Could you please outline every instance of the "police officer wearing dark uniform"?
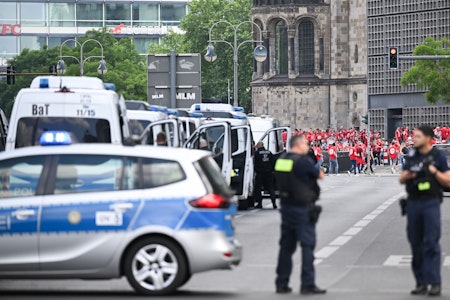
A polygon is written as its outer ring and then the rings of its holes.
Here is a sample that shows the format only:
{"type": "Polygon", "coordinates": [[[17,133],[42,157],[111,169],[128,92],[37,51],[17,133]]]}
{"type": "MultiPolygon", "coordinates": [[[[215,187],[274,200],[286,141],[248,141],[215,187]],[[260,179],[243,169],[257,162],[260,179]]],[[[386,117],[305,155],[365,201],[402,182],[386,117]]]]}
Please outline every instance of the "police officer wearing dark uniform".
{"type": "Polygon", "coordinates": [[[302,249],[301,294],[323,294],[327,292],[317,287],[315,283],[314,250],[316,243],[316,238],[315,227],[321,208],[314,203],[319,199],[320,189],[317,184],[317,179],[323,179],[324,175],[323,171],[318,169],[309,154],[309,144],[305,137],[301,136],[294,136],[291,140],[291,152],[283,154],[276,162],[275,167],[275,174],[281,197],[281,233],[279,254],[278,259],[276,283],[276,292],[282,294],[291,292],[293,290],[288,286],[290,276],[292,269],[292,256],[296,249],[299,241],[302,249]]]}
{"type": "Polygon", "coordinates": [[[254,167],[256,175],[255,180],[255,186],[254,190],[255,198],[255,202],[256,208],[262,208],[262,195],[263,187],[270,193],[270,197],[272,201],[273,208],[276,209],[277,208],[275,195],[273,185],[273,177],[274,157],[272,153],[264,148],[264,144],[262,142],[258,142],[256,146],[257,149],[254,156],[254,167]]]}
{"type": "Polygon", "coordinates": [[[433,130],[430,126],[421,126],[414,135],[414,149],[408,154],[405,164],[405,169],[400,175],[400,184],[406,184],[408,199],[404,202],[406,206],[407,222],[407,233],[413,256],[412,267],[416,282],[416,288],[410,292],[414,295],[440,296],[441,292],[441,251],[439,242],[441,234],[441,220],[440,205],[443,197],[442,188],[450,186],[450,173],[445,155],[432,146],[433,130]]]}

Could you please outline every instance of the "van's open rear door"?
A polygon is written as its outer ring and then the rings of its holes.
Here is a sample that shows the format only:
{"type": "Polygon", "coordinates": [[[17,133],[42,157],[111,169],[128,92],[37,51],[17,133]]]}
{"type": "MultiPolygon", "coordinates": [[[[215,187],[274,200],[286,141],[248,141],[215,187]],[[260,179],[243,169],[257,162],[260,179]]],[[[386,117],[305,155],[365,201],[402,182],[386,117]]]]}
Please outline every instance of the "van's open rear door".
{"type": "Polygon", "coordinates": [[[278,128],[273,128],[267,131],[261,138],[258,142],[263,142],[265,149],[269,150],[277,159],[279,155],[285,151],[289,151],[289,147],[292,134],[290,127],[276,127],[278,128]],[[284,135],[286,140],[282,140],[284,135]]]}
{"type": "Polygon", "coordinates": [[[228,184],[230,184],[232,170],[231,141],[231,129],[229,123],[225,122],[215,122],[202,125],[197,128],[184,145],[185,148],[206,150],[211,151],[214,159],[222,171],[222,175],[223,175],[228,184]]]}
{"type": "Polygon", "coordinates": [[[166,120],[161,120],[153,122],[148,126],[146,128],[141,135],[140,139],[142,142],[142,144],[151,145],[157,145],[157,135],[162,132],[166,135],[167,141],[167,146],[172,147],[181,147],[180,138],[179,127],[177,119],[168,119],[166,120]]]}

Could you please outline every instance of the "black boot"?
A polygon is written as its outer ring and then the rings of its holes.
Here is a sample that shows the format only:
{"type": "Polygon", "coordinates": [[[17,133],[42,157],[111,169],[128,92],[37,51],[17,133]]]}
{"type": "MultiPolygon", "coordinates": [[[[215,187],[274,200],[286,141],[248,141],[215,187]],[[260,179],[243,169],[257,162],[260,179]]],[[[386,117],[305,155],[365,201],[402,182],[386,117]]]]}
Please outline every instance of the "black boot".
{"type": "Polygon", "coordinates": [[[272,200],[272,204],[274,209],[277,209],[276,200],[272,200]]]}
{"type": "Polygon", "coordinates": [[[441,285],[432,285],[428,293],[428,296],[432,297],[435,296],[440,296],[441,294],[441,285]]]}
{"type": "Polygon", "coordinates": [[[428,291],[428,287],[425,285],[417,285],[415,289],[411,291],[411,294],[414,295],[426,295],[428,291]]]}

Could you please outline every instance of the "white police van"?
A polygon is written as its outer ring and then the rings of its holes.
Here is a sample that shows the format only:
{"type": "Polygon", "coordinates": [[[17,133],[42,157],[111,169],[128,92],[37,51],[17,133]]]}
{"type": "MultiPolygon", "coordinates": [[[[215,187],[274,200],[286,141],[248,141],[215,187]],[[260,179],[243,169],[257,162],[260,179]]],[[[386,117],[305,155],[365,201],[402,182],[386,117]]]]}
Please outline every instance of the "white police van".
{"type": "Polygon", "coordinates": [[[84,279],[107,279],[125,276],[133,288],[140,293],[155,295],[170,293],[188,281],[192,274],[215,269],[228,269],[240,262],[242,249],[234,234],[233,217],[236,212],[234,197],[209,153],[177,148],[138,146],[129,146],[106,144],[80,144],[70,145],[70,137],[67,133],[47,131],[40,138],[41,146],[31,147],[0,153],[0,279],[38,278],[57,279],[79,278],[84,279]]]}
{"type": "Polygon", "coordinates": [[[130,131],[134,140],[136,140],[143,144],[150,145],[156,145],[157,135],[162,132],[167,136],[167,146],[174,147],[181,147],[181,141],[180,124],[176,118],[169,118],[168,109],[164,107],[149,105],[148,111],[138,110],[127,110],[127,116],[129,120],[130,131]]]}
{"type": "MultiPolygon", "coordinates": [[[[254,152],[252,132],[249,125],[241,125],[235,126],[226,121],[213,121],[200,125],[183,146],[192,149],[200,149],[212,151],[214,159],[222,171],[222,175],[235,193],[239,201],[239,208],[244,210],[253,206],[254,168],[254,152]]],[[[261,141],[265,144],[266,149],[270,150],[274,155],[278,156],[287,149],[283,144],[282,135],[283,130],[287,132],[288,144],[291,136],[291,131],[289,127],[279,127],[270,129],[261,137],[261,141]]]]}
{"type": "Polygon", "coordinates": [[[20,90],[15,100],[10,120],[8,132],[6,150],[12,150],[18,148],[38,145],[40,137],[44,131],[59,130],[70,132],[74,143],[103,143],[122,144],[130,135],[124,100],[115,91],[106,89],[102,80],[92,77],[75,77],[65,76],[61,77],[51,76],[41,76],[34,79],[30,87],[20,90]]]}
{"type": "Polygon", "coordinates": [[[267,115],[262,115],[258,117],[253,114],[249,114],[247,117],[250,124],[255,141],[259,141],[266,132],[271,129],[275,128],[280,127],[280,123],[278,120],[271,117],[267,115]]]}

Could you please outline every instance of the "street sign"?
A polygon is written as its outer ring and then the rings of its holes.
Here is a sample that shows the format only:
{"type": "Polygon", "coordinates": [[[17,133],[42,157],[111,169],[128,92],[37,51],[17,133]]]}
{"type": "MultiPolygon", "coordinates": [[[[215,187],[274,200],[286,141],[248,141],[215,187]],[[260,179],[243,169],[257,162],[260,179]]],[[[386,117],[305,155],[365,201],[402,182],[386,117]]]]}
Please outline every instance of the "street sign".
{"type": "MultiPolygon", "coordinates": [[[[192,104],[202,102],[201,91],[201,71],[200,58],[199,54],[178,54],[176,57],[176,76],[175,95],[177,108],[189,108],[192,104]]],[[[148,103],[170,107],[171,74],[170,73],[170,55],[148,55],[147,62],[148,84],[148,103]]]]}

